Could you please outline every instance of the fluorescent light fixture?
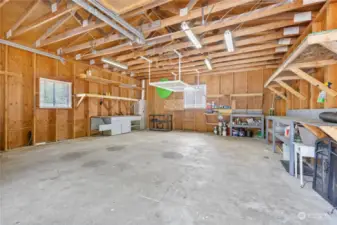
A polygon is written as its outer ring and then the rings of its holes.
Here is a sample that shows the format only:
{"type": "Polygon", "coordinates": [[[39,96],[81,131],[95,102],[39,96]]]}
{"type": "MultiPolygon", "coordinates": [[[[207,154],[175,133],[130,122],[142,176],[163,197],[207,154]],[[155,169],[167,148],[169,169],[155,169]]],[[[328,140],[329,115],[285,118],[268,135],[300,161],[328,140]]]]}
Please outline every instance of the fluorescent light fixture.
{"type": "Polygon", "coordinates": [[[124,64],[122,64],[116,61],[109,59],[105,58],[101,58],[101,61],[110,65],[126,70],[128,69],[128,66],[124,64]]]}
{"type": "Polygon", "coordinates": [[[193,44],[197,49],[201,49],[202,47],[201,43],[200,42],[193,32],[192,31],[186,22],[182,22],[181,27],[182,29],[193,44]]]}
{"type": "Polygon", "coordinates": [[[206,58],[204,61],[208,69],[208,70],[212,70],[213,69],[211,63],[210,59],[206,58]]]}
{"type": "Polygon", "coordinates": [[[224,33],[224,38],[228,52],[234,52],[235,48],[234,49],[234,44],[233,40],[232,33],[230,30],[226,30],[224,33]]]}

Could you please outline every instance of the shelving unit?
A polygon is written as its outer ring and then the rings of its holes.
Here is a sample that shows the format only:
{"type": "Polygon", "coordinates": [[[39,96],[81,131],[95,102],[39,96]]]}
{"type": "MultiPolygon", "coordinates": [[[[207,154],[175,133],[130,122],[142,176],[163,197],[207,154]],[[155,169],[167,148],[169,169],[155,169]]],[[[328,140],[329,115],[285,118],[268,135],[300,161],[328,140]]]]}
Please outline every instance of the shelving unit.
{"type": "Polygon", "coordinates": [[[128,98],[124,97],[112,96],[103,95],[93,94],[86,93],[82,93],[80,94],[76,94],[76,97],[80,98],[76,106],[77,107],[81,104],[85,97],[91,98],[108,99],[113,100],[126,101],[130,101],[137,102],[140,100],[138,99],[128,98]]]}
{"type": "Polygon", "coordinates": [[[230,117],[230,135],[232,136],[233,127],[234,128],[245,128],[250,129],[248,128],[255,129],[261,129],[262,137],[264,134],[264,115],[260,114],[256,114],[252,113],[253,114],[231,114],[230,117]],[[260,118],[261,122],[262,123],[258,126],[254,125],[233,125],[233,119],[238,117],[243,118],[260,118]]]}
{"type": "Polygon", "coordinates": [[[266,117],[267,126],[266,143],[269,144],[269,132],[272,136],[273,152],[276,152],[276,139],[288,145],[289,147],[290,156],[289,171],[290,175],[294,176],[294,145],[295,127],[296,123],[310,126],[318,128],[322,130],[328,134],[333,138],[333,133],[337,133],[337,125],[334,123],[329,123],[316,119],[309,119],[297,117],[283,116],[285,117],[271,116],[266,117]],[[290,126],[289,139],[280,133],[277,133],[275,129],[277,123],[285,125],[290,126]],[[334,132],[329,134],[326,130],[328,128],[334,132]],[[269,128],[269,122],[272,122],[272,126],[273,127],[269,128]]]}

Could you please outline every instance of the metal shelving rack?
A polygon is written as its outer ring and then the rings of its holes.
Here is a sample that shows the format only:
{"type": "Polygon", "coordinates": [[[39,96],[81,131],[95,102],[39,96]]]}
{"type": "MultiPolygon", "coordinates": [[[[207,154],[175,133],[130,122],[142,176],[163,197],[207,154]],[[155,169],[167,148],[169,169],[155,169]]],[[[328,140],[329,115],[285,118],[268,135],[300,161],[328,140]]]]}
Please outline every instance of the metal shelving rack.
{"type": "Polygon", "coordinates": [[[264,115],[262,114],[256,114],[252,113],[244,114],[239,114],[241,113],[235,114],[235,113],[230,115],[230,134],[232,137],[232,132],[233,128],[252,128],[261,129],[262,136],[263,138],[264,132],[264,115]],[[262,123],[258,126],[254,125],[233,125],[233,119],[238,117],[245,118],[260,118],[261,122],[262,123]]]}

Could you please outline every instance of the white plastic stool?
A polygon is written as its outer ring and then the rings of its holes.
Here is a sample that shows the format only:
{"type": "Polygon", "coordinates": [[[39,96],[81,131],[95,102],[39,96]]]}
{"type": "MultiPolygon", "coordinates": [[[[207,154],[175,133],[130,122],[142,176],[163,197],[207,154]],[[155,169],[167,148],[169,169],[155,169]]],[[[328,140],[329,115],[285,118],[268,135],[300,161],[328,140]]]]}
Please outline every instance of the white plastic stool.
{"type": "Polygon", "coordinates": [[[315,158],[315,147],[313,146],[308,146],[301,143],[295,143],[294,141],[293,145],[294,143],[295,159],[294,157],[295,163],[295,176],[297,179],[297,154],[299,154],[300,164],[300,183],[303,188],[304,183],[303,180],[303,158],[306,157],[315,158]]]}

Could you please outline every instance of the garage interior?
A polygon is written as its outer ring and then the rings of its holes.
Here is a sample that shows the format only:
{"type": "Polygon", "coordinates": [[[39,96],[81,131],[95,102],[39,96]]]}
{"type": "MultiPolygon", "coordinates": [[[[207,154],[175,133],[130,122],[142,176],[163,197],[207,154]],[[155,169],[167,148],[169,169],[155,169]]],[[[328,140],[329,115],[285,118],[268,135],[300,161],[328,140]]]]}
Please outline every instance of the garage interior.
{"type": "Polygon", "coordinates": [[[123,224],[208,225],[226,224],[337,224],[337,62],[337,0],[89,0],[0,0],[0,225],[21,224],[34,225],[123,224]]]}

